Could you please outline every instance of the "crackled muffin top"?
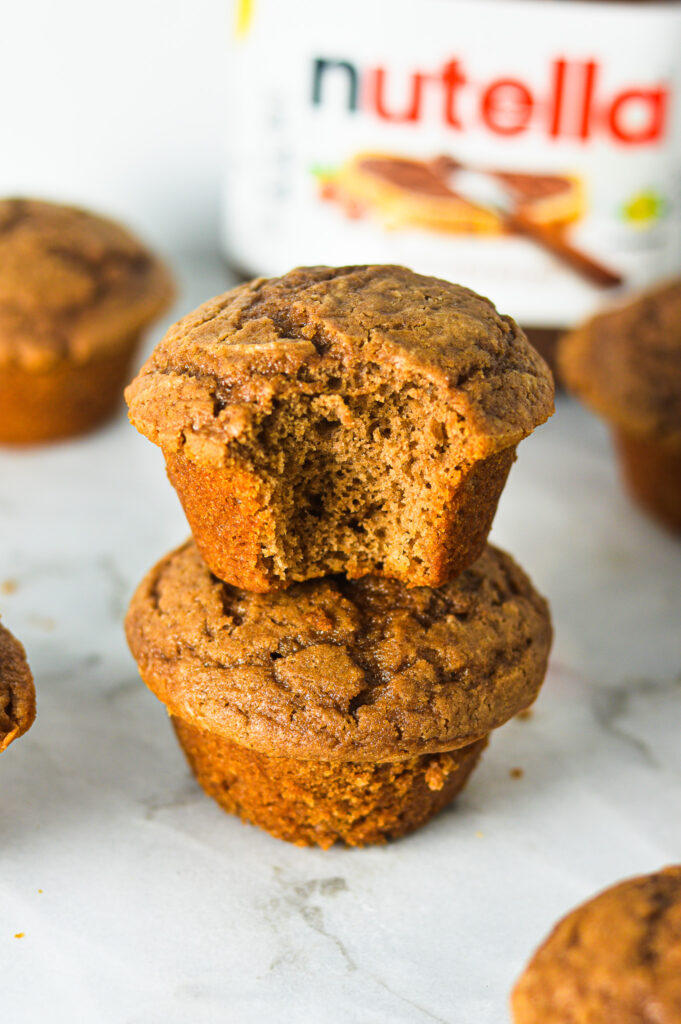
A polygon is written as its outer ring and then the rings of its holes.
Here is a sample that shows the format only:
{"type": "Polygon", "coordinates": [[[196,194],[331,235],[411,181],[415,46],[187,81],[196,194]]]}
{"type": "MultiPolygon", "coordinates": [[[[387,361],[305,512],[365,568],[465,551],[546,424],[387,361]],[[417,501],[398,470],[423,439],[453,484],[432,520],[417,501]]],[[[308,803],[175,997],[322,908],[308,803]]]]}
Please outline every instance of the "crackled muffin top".
{"type": "Polygon", "coordinates": [[[389,760],[459,747],[480,738],[534,701],[544,676],[551,636],[548,606],[508,555],[490,546],[475,564],[443,588],[406,588],[397,581],[368,576],[356,581],[333,577],[296,584],[287,591],[261,595],[235,589],[212,576],[191,541],[162,560],[145,578],[133,599],[126,620],[128,640],[144,680],[175,716],[271,755],[332,760],[389,760]]]}
{"type": "Polygon", "coordinates": [[[681,442],[681,277],[645,293],[629,304],[597,316],[562,340],[559,352],[561,369],[568,387],[597,412],[627,432],[681,442]]]}
{"type": "Polygon", "coordinates": [[[553,411],[553,383],[549,369],[511,318],[498,314],[493,304],[468,289],[397,266],[301,267],[279,278],[254,280],[208,302],[170,328],[126,393],[133,425],[168,452],[184,448],[197,462],[223,462],[226,443],[248,437],[253,418],[267,413],[292,394],[335,390],[355,394],[386,382],[394,386],[414,379],[421,388],[442,397],[454,427],[465,430],[469,457],[480,458],[519,442],[553,411]]]}
{"type": "Polygon", "coordinates": [[[30,728],[35,718],[35,693],[33,679],[28,665],[23,647],[10,632],[0,624],[0,752],[30,728]]]}
{"type": "Polygon", "coordinates": [[[678,1024],[681,1020],[681,866],[673,866],[652,874],[629,879],[601,893],[566,916],[536,953],[515,988],[512,999],[515,1024],[667,1024],[678,1024]]]}
{"type": "Polygon", "coordinates": [[[76,208],[30,199],[0,200],[0,366],[17,366],[30,370],[45,370],[64,357],[80,362],[132,338],[169,303],[173,289],[169,272],[132,234],[114,222],[76,208]]]}

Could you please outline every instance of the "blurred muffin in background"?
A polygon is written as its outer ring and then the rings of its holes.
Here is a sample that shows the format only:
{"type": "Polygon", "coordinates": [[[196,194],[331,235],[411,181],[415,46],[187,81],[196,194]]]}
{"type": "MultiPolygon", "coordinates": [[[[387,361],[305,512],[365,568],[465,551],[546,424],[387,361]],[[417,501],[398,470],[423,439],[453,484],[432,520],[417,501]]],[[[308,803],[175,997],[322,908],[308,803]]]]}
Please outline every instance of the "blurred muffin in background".
{"type": "Polygon", "coordinates": [[[597,316],[562,340],[559,352],[560,369],[566,386],[611,424],[625,482],[638,503],[662,524],[675,531],[681,531],[681,277],[645,293],[629,304],[597,316]]]}
{"type": "Polygon", "coordinates": [[[33,679],[22,644],[0,623],[0,752],[4,751],[10,743],[28,730],[35,719],[36,709],[35,691],[33,679]]]}
{"type": "Polygon", "coordinates": [[[111,221],[79,209],[36,200],[12,199],[0,201],[0,442],[12,444],[36,443],[83,433],[109,416],[117,405],[141,333],[169,304],[173,294],[172,278],[166,267],[124,228],[111,221]]]}
{"type": "Polygon", "coordinates": [[[675,865],[651,874],[628,879],[600,893],[564,917],[536,952],[514,988],[511,999],[514,1024],[678,1024],[681,1020],[681,866],[675,865]]]}

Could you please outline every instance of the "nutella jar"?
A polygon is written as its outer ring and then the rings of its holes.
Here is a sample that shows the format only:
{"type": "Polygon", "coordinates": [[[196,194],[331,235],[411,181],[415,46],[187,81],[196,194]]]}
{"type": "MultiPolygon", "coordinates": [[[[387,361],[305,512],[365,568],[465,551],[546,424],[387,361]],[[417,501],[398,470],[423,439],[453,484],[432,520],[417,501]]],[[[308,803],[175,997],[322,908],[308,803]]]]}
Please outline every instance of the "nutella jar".
{"type": "Polygon", "coordinates": [[[236,6],[236,31],[230,59],[229,143],[224,192],[224,241],[229,262],[248,274],[277,275],[298,264],[402,263],[419,271],[457,281],[493,298],[500,308],[514,316],[540,346],[621,294],[643,287],[681,270],[681,2],[595,2],[579,0],[346,0],[341,4],[322,4],[314,0],[241,0],[236,6]]]}

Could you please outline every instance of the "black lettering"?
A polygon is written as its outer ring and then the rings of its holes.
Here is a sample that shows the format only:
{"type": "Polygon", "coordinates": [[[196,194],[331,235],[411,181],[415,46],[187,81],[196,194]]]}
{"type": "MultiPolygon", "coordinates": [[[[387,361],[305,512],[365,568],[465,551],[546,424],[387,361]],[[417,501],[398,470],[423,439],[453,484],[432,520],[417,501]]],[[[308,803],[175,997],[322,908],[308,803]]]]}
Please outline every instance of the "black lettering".
{"type": "Polygon", "coordinates": [[[348,61],[322,59],[318,58],[314,62],[312,93],[312,103],[319,106],[322,102],[322,79],[326,71],[341,69],[346,73],[348,85],[347,100],[347,108],[352,111],[356,111],[358,107],[359,77],[356,67],[348,61]]]}

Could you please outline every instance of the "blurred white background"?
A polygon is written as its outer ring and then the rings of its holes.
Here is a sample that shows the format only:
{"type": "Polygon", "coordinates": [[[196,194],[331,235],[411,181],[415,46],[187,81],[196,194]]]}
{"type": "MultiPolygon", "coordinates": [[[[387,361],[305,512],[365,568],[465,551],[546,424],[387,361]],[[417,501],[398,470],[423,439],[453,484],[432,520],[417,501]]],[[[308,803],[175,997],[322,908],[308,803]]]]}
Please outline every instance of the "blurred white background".
{"type": "Polygon", "coordinates": [[[231,0],[116,0],[116,4],[81,0],[24,0],[3,6],[0,72],[0,195],[33,195],[88,206],[122,219],[154,245],[176,251],[216,250],[218,242],[220,156],[227,134],[224,99],[225,66],[231,29],[231,0]]]}

